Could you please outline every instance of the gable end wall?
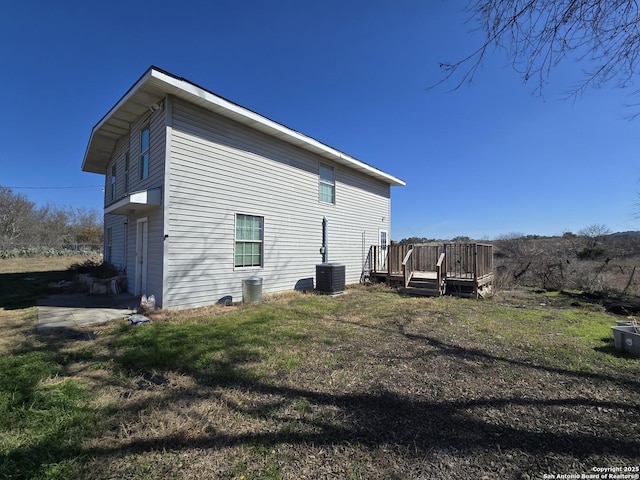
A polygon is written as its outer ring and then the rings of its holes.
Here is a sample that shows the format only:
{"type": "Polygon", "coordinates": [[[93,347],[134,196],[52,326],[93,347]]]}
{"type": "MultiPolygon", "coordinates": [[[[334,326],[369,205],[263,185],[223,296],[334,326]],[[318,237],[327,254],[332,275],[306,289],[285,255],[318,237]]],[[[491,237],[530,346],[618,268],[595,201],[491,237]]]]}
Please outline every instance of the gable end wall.
{"type": "Polygon", "coordinates": [[[329,219],[329,261],[346,264],[346,283],[358,282],[369,244],[377,243],[379,229],[389,230],[390,210],[390,185],[369,177],[203,109],[171,97],[171,125],[168,142],[170,172],[165,189],[166,203],[165,278],[164,308],[185,308],[212,304],[225,295],[232,295],[235,302],[242,299],[242,280],[252,276],[262,277],[264,293],[292,290],[298,285],[315,277],[315,265],[321,262],[322,217],[329,219]],[[264,216],[264,267],[234,268],[235,213],[264,216]],[[318,202],[318,166],[319,162],[335,167],[336,205],[318,202]]]}

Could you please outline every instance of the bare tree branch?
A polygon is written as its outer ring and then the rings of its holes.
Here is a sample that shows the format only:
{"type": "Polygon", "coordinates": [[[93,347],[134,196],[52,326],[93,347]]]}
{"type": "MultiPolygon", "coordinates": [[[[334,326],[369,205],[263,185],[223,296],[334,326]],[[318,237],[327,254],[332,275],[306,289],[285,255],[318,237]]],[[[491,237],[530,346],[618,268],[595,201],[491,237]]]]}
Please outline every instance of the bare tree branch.
{"type": "MultiPolygon", "coordinates": [[[[522,77],[525,82],[535,81],[534,93],[541,94],[554,68],[565,60],[588,61],[592,68],[583,70],[583,77],[571,87],[570,96],[579,96],[585,89],[615,82],[617,87],[624,88],[633,85],[640,57],[640,12],[636,0],[480,0],[469,4],[469,15],[484,33],[484,42],[467,56],[455,62],[441,62],[440,66],[444,72],[444,77],[430,88],[448,82],[454,82],[453,90],[471,82],[491,49],[503,49],[507,51],[513,67],[522,77]]],[[[636,90],[631,94],[639,94],[640,90],[636,90]]]]}

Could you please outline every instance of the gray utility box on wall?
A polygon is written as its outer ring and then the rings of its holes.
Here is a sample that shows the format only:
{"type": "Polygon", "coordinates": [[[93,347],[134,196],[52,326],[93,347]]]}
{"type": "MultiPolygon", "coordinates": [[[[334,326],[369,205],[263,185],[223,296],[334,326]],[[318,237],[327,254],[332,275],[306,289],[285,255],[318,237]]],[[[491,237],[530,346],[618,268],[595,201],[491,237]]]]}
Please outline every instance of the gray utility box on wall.
{"type": "Polygon", "coordinates": [[[345,290],[345,265],[336,263],[323,263],[316,265],[316,291],[323,293],[327,293],[331,294],[340,293],[345,290]]]}

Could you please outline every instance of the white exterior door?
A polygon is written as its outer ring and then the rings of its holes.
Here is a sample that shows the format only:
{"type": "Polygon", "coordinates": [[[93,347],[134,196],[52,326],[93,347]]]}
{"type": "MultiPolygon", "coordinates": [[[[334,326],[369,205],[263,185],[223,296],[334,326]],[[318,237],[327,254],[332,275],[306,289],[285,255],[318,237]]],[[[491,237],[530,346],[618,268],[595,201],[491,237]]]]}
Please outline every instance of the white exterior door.
{"type": "Polygon", "coordinates": [[[145,218],[137,220],[136,241],[136,272],[135,295],[140,296],[146,294],[147,286],[147,272],[148,250],[148,218],[145,218]]]}
{"type": "Polygon", "coordinates": [[[388,247],[389,243],[388,230],[384,229],[379,229],[378,234],[379,239],[378,244],[379,247],[378,252],[379,257],[378,260],[378,265],[382,267],[382,268],[386,268],[388,247]]]}

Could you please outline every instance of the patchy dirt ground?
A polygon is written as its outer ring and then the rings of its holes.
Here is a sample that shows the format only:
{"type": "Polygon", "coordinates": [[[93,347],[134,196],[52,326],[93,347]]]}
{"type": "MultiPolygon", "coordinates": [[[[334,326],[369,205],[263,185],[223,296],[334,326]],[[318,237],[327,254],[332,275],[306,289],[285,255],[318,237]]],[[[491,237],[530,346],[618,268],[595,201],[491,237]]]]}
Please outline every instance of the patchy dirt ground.
{"type": "MultiPolygon", "coordinates": [[[[637,467],[640,463],[640,361],[616,355],[607,339],[568,338],[563,309],[569,309],[562,299],[514,296],[490,303],[456,299],[403,299],[392,293],[358,289],[342,297],[320,300],[333,303],[330,314],[293,325],[286,319],[269,327],[278,337],[284,327],[292,337],[278,344],[268,343],[269,354],[246,353],[245,358],[236,358],[232,373],[223,378],[212,376],[204,369],[187,372],[142,365],[147,369],[116,381],[107,370],[93,370],[93,380],[103,392],[97,406],[106,410],[104,433],[86,443],[86,453],[92,457],[84,473],[92,478],[541,478],[545,474],[588,474],[598,467],[637,467]],[[525,339],[509,335],[509,331],[538,329],[525,339]]],[[[576,311],[614,323],[594,307],[576,311]]],[[[275,311],[300,308],[298,299],[277,305],[275,311]]]]}
{"type": "Polygon", "coordinates": [[[634,469],[640,466],[640,360],[620,355],[613,348],[610,329],[617,319],[595,303],[549,295],[518,292],[483,301],[449,298],[410,298],[379,287],[358,287],[339,297],[293,295],[276,297],[259,306],[209,309],[201,317],[196,310],[145,326],[105,326],[86,332],[64,332],[39,339],[69,359],[65,374],[82,381],[95,395],[92,406],[101,418],[94,435],[84,439],[79,464],[81,478],[216,478],[239,479],[259,478],[466,479],[541,479],[544,475],[593,474],[594,468],[615,467],[634,469]]]}

